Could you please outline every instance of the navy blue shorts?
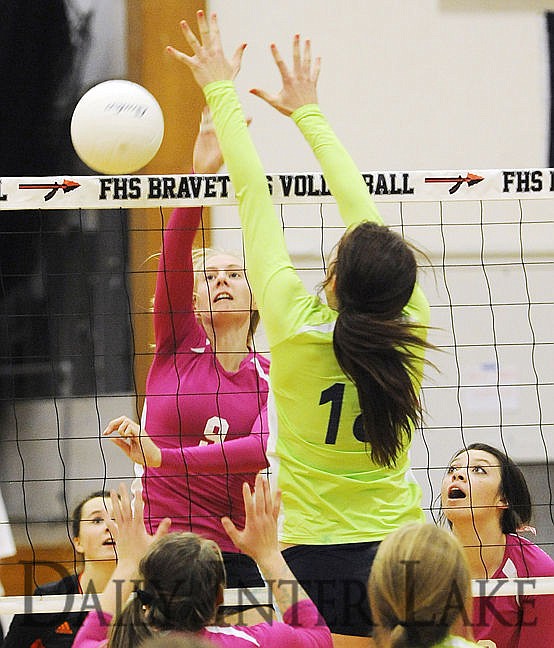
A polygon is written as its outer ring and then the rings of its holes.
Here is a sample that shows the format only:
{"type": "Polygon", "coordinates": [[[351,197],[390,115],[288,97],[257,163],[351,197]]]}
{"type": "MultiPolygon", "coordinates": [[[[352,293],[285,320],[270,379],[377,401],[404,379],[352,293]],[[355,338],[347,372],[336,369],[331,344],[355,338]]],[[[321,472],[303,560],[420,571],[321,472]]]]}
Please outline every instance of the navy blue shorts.
{"type": "Polygon", "coordinates": [[[300,545],[287,548],[283,551],[283,555],[292,572],[318,608],[332,633],[354,636],[371,636],[373,627],[367,594],[367,587],[372,564],[380,542],[365,542],[333,545],[300,545]]]}

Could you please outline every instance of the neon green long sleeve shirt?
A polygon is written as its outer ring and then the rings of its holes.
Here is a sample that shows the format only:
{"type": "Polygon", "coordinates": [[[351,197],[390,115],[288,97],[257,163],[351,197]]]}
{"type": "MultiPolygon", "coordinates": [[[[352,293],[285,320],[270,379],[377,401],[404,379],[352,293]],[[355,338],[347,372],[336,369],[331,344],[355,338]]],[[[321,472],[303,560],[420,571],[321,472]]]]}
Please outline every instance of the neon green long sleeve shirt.
{"type": "MultiPolygon", "coordinates": [[[[367,445],[355,437],[355,422],[361,413],[355,385],[344,375],[335,358],[332,339],[337,313],[307,291],[292,265],[271,199],[264,170],[253,144],[232,82],[222,81],[207,85],[204,89],[226,163],[239,203],[248,275],[270,346],[271,354],[270,381],[271,387],[268,453],[274,481],[283,493],[281,541],[296,544],[339,544],[378,540],[405,523],[422,520],[421,491],[411,473],[407,449],[393,468],[387,468],[373,463],[367,445]]],[[[346,226],[351,227],[365,220],[382,222],[358,169],[333,132],[317,105],[305,105],[291,115],[316,155],[346,226]]],[[[429,306],[421,289],[417,285],[404,313],[414,323],[425,325],[429,322],[429,306]]],[[[420,386],[423,370],[423,356],[413,367],[414,381],[420,386]]]]}

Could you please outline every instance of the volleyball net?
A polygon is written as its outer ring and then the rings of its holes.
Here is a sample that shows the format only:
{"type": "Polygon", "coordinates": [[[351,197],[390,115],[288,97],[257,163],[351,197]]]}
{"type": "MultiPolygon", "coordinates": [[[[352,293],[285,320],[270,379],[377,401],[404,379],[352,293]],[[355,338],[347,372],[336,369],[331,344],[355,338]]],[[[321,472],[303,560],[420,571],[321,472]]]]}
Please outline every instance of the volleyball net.
{"type": "MultiPolygon", "coordinates": [[[[234,192],[227,176],[140,175],[132,176],[68,176],[0,179],[0,218],[3,242],[0,283],[0,357],[2,470],[0,484],[19,546],[27,547],[27,563],[12,559],[26,585],[44,583],[34,566],[47,561],[39,548],[54,529],[70,548],[70,516],[73,503],[85,494],[133,479],[131,462],[101,434],[110,419],[123,413],[140,420],[146,369],[152,359],[151,302],[162,233],[174,207],[203,205],[211,210],[203,219],[198,241],[227,250],[243,250],[234,192]]],[[[439,370],[428,369],[423,389],[425,424],[414,436],[411,465],[423,491],[423,505],[429,520],[438,520],[440,483],[451,455],[471,443],[484,442],[501,449],[521,466],[532,489],[537,536],[531,539],[554,556],[553,472],[550,468],[554,451],[554,346],[551,326],[554,319],[554,169],[510,169],[458,171],[370,172],[362,174],[385,222],[422,250],[420,280],[431,305],[430,342],[438,348],[427,356],[439,370]]],[[[325,260],[345,229],[321,173],[269,175],[268,182],[294,265],[308,288],[315,291],[324,276],[325,260]]],[[[0,613],[23,611],[24,597],[1,598],[0,613]]],[[[57,562],[71,572],[79,563],[71,551],[57,562]]],[[[534,593],[554,593],[554,578],[537,585],[534,593]]],[[[268,353],[262,326],[254,341],[258,352],[268,353]]],[[[474,594],[484,593],[483,587],[474,583],[474,594]]]]}

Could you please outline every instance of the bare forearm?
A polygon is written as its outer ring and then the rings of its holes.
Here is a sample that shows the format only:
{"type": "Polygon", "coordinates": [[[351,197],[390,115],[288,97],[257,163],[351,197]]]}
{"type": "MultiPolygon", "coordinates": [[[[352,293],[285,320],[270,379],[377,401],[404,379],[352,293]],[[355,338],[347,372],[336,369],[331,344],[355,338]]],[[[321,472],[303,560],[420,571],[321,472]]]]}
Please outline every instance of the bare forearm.
{"type": "Polygon", "coordinates": [[[274,598],[279,609],[283,613],[294,604],[302,600],[309,599],[308,595],[301,586],[287,564],[281,553],[277,550],[275,553],[259,561],[258,565],[266,581],[271,585],[274,598]]]}
{"type": "Polygon", "coordinates": [[[113,573],[110,581],[100,596],[100,600],[102,612],[107,613],[113,616],[119,613],[129,597],[134,590],[138,579],[137,566],[135,561],[120,560],[116,568],[113,573]]]}

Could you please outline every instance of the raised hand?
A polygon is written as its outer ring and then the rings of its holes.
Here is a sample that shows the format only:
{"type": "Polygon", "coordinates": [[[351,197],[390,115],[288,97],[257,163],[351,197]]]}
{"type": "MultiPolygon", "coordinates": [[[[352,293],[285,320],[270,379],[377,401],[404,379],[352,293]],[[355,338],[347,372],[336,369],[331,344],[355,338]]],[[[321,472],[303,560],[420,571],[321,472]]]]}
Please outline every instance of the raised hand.
{"type": "MultiPolygon", "coordinates": [[[[154,541],[168,533],[171,523],[170,518],[165,518],[159,525],[155,535],[149,535],[145,527],[143,513],[144,505],[141,497],[135,497],[132,506],[128,491],[124,484],[120,484],[118,491],[110,491],[113,510],[113,520],[105,510],[103,515],[116,546],[117,565],[110,580],[101,595],[101,606],[103,611],[113,615],[119,612],[121,601],[126,601],[135,586],[140,561],[154,541]]],[[[81,645],[78,638],[76,644],[81,645]]]]}
{"type": "Polygon", "coordinates": [[[277,522],[280,505],[280,492],[273,498],[270,491],[268,481],[258,474],[256,478],[254,493],[251,492],[250,487],[247,483],[243,483],[243,497],[245,506],[246,520],[244,530],[238,530],[232,521],[228,517],[222,518],[223,527],[236,547],[254,559],[261,566],[276,554],[280,554],[277,533],[277,522]]]}
{"type": "Polygon", "coordinates": [[[105,521],[115,542],[118,561],[118,565],[124,561],[131,567],[137,566],[140,560],[154,541],[168,533],[171,522],[169,518],[163,519],[153,537],[147,533],[144,523],[143,514],[144,505],[141,497],[135,497],[132,507],[127,488],[122,482],[117,491],[110,491],[114,519],[109,518],[108,512],[104,512],[105,521]]]}
{"type": "Polygon", "coordinates": [[[268,481],[259,474],[256,477],[254,493],[251,492],[250,487],[247,483],[243,484],[243,494],[246,517],[245,527],[242,531],[237,529],[233,522],[227,517],[222,518],[223,527],[236,547],[254,559],[258,565],[267,583],[271,584],[275,601],[278,607],[283,613],[293,605],[301,600],[309,598],[307,594],[296,580],[294,575],[288,566],[279,548],[277,529],[281,498],[279,492],[273,497],[270,491],[268,481]]]}
{"type": "Polygon", "coordinates": [[[203,10],[198,10],[197,15],[198,30],[200,35],[199,41],[185,20],[180,23],[183,34],[194,54],[190,56],[170,46],[167,47],[167,52],[177,60],[189,67],[196,81],[201,88],[214,81],[233,80],[240,69],[242,57],[246,44],[242,43],[236,50],[232,58],[228,61],[223,52],[216,14],[212,13],[208,22],[203,10]]]}
{"type": "Polygon", "coordinates": [[[102,434],[104,436],[109,436],[116,431],[119,436],[110,437],[110,440],[120,448],[133,462],[150,467],[160,467],[162,458],[161,451],[144,429],[131,419],[126,416],[121,416],[109,422],[102,434]]]}
{"type": "Polygon", "coordinates": [[[206,106],[203,110],[199,130],[195,142],[193,153],[193,168],[195,173],[206,174],[212,174],[217,172],[223,164],[223,157],[219,145],[215,129],[208,107],[206,106]]]}
{"type": "Polygon", "coordinates": [[[320,70],[321,60],[318,56],[312,65],[311,44],[307,39],[304,45],[303,54],[301,53],[300,36],[296,34],[293,40],[293,64],[291,72],[283,60],[275,44],[271,44],[271,52],[281,75],[283,86],[278,94],[272,94],[257,88],[251,90],[250,92],[264,100],[280,112],[289,117],[297,109],[304,105],[317,102],[317,83],[320,70]]]}
{"type": "MultiPolygon", "coordinates": [[[[215,174],[224,163],[216,132],[209,109],[206,105],[203,110],[198,134],[195,143],[193,153],[193,168],[196,173],[203,174],[215,174]]],[[[250,125],[252,119],[247,116],[246,121],[247,125],[250,125]]]]}

